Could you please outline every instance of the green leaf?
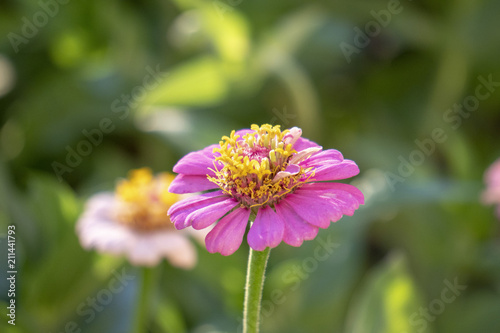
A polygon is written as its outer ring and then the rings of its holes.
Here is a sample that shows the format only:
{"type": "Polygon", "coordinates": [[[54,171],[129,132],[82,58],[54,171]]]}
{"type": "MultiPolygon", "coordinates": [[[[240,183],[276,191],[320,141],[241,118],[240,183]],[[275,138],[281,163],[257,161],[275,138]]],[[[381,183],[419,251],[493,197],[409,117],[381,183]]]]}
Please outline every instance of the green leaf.
{"type": "Polygon", "coordinates": [[[180,333],[186,331],[185,323],[180,310],[174,303],[164,300],[159,305],[156,316],[156,322],[164,332],[180,333]]]}
{"type": "Polygon", "coordinates": [[[240,14],[237,9],[223,1],[213,0],[215,1],[192,1],[176,0],[178,5],[186,9],[193,9],[201,16],[202,30],[210,40],[220,57],[228,62],[237,63],[244,62],[248,56],[250,47],[249,28],[246,17],[240,14]]]}
{"type": "Polygon", "coordinates": [[[28,183],[29,193],[28,199],[33,215],[37,217],[37,229],[40,235],[39,243],[44,244],[44,248],[37,253],[36,264],[32,263],[25,272],[26,289],[30,299],[30,306],[39,306],[39,314],[42,321],[50,326],[57,317],[53,315],[57,310],[61,317],[74,311],[74,304],[79,301],[85,295],[85,291],[93,287],[98,282],[88,281],[91,274],[92,254],[82,249],[75,232],[75,222],[81,212],[81,204],[69,187],[49,176],[39,173],[31,175],[28,183]],[[86,284],[91,286],[82,287],[86,284]]]}
{"type": "Polygon", "coordinates": [[[33,215],[37,217],[38,226],[43,240],[51,246],[56,246],[58,242],[63,240],[65,233],[69,230],[74,231],[74,224],[81,211],[81,204],[76,198],[72,190],[65,184],[59,182],[52,177],[39,173],[33,173],[29,179],[28,187],[29,189],[29,202],[32,209],[33,215]]]}
{"type": "Polygon", "coordinates": [[[478,291],[471,295],[464,294],[464,295],[456,298],[456,302],[451,303],[445,310],[441,316],[437,318],[437,325],[439,332],[448,333],[483,332],[500,332],[500,320],[498,315],[500,312],[500,299],[498,291],[489,291],[478,291]]]}
{"type": "Polygon", "coordinates": [[[410,324],[410,317],[419,310],[419,296],[412,278],[408,270],[405,256],[401,254],[396,254],[391,256],[368,276],[363,286],[355,298],[351,308],[349,312],[347,332],[354,333],[406,333],[417,332],[417,327],[410,324]]]}
{"type": "Polygon", "coordinates": [[[204,106],[217,103],[226,96],[228,89],[228,84],[221,67],[219,61],[212,57],[208,56],[190,61],[173,69],[161,82],[158,87],[151,91],[145,100],[144,105],[155,105],[174,106],[178,105],[193,106],[204,106]]]}

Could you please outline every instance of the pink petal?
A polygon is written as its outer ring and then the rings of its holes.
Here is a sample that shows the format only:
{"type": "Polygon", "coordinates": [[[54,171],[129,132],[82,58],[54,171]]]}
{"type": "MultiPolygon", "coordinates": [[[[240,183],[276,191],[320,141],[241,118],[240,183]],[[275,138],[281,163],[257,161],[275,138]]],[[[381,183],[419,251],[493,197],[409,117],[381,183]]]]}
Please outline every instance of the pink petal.
{"type": "Polygon", "coordinates": [[[311,147],[306,149],[305,149],[293,155],[289,162],[291,164],[296,164],[300,162],[321,151],[323,147],[311,147]]]}
{"type": "Polygon", "coordinates": [[[239,203],[233,198],[228,198],[229,199],[209,205],[196,210],[189,214],[186,219],[186,224],[192,225],[194,229],[198,230],[203,229],[214,223],[229,211],[235,207],[239,203]]]}
{"type": "Polygon", "coordinates": [[[319,145],[307,139],[300,137],[299,137],[293,146],[293,149],[297,151],[298,152],[307,148],[315,147],[319,147],[319,145]]]}
{"type": "Polygon", "coordinates": [[[296,142],[301,136],[302,135],[302,131],[301,129],[297,127],[292,127],[294,128],[289,129],[289,133],[284,136],[283,140],[285,144],[286,145],[290,144],[293,146],[296,142]]]}
{"type": "Polygon", "coordinates": [[[327,165],[333,165],[340,164],[344,159],[342,154],[338,150],[332,149],[328,149],[314,154],[299,164],[303,167],[308,167],[315,166],[317,167],[327,165]]]}
{"type": "Polygon", "coordinates": [[[284,221],[284,228],[283,241],[288,244],[296,247],[301,246],[304,240],[311,240],[315,238],[318,232],[319,228],[308,223],[298,215],[295,212],[286,202],[287,201],[283,201],[276,205],[275,206],[276,212],[278,216],[284,221]]]}
{"type": "Polygon", "coordinates": [[[218,202],[225,201],[228,197],[221,192],[223,191],[216,191],[214,192],[206,193],[199,195],[186,199],[180,201],[171,206],[167,213],[177,229],[182,229],[187,227],[191,225],[187,219],[188,215],[193,212],[218,202]]]}
{"type": "Polygon", "coordinates": [[[196,250],[194,246],[186,237],[186,235],[181,232],[171,231],[168,236],[168,240],[166,237],[157,237],[157,241],[155,246],[157,246],[161,254],[166,257],[173,266],[179,267],[185,269],[190,269],[194,267],[197,261],[197,257],[196,250]]]}
{"type": "Polygon", "coordinates": [[[212,226],[210,226],[206,228],[201,230],[196,230],[193,228],[188,228],[181,231],[187,234],[193,238],[199,243],[205,246],[205,239],[208,233],[212,230],[212,226]]]}
{"type": "Polygon", "coordinates": [[[240,247],[246,228],[250,214],[250,210],[245,208],[235,210],[221,219],[207,236],[205,240],[207,250],[211,253],[215,253],[218,252],[225,256],[231,255],[240,247]]]}
{"type": "Polygon", "coordinates": [[[328,228],[332,220],[338,221],[342,215],[341,210],[337,205],[315,193],[313,191],[298,193],[298,191],[291,195],[287,196],[285,200],[299,216],[309,223],[324,229],[328,228]]]}
{"type": "Polygon", "coordinates": [[[112,220],[113,219],[95,217],[84,214],[79,220],[77,230],[80,242],[83,248],[88,249],[95,248],[98,252],[115,254],[117,255],[123,253],[126,249],[129,243],[134,240],[134,235],[131,229],[112,220]]]}
{"type": "Polygon", "coordinates": [[[209,192],[197,195],[190,196],[175,203],[169,208],[168,213],[170,215],[176,213],[180,210],[184,210],[191,207],[189,205],[200,203],[204,200],[220,197],[220,200],[225,200],[228,196],[221,191],[212,191],[214,192],[209,192]]]}
{"type": "Polygon", "coordinates": [[[273,182],[278,182],[280,179],[294,175],[295,175],[300,172],[301,168],[300,166],[293,164],[289,165],[288,165],[286,169],[283,171],[278,172],[274,178],[273,177],[273,182]]]}
{"type": "Polygon", "coordinates": [[[88,249],[95,248],[98,252],[105,253],[120,254],[124,252],[127,246],[134,238],[134,234],[132,230],[124,225],[115,222],[112,216],[112,211],[116,203],[116,199],[113,193],[104,192],[94,195],[87,201],[84,212],[76,224],[76,230],[81,244],[83,248],[88,249]]]}
{"type": "Polygon", "coordinates": [[[482,194],[481,197],[481,201],[485,204],[494,204],[499,202],[500,200],[500,187],[496,186],[497,187],[490,187],[485,190],[482,194]]]}
{"type": "Polygon", "coordinates": [[[343,200],[347,202],[353,206],[357,209],[359,205],[364,204],[364,195],[359,189],[354,186],[348,184],[328,182],[323,183],[311,183],[303,185],[297,192],[313,190],[316,191],[323,191],[324,195],[329,196],[343,200]]]}
{"type": "Polygon", "coordinates": [[[196,263],[197,259],[195,248],[192,243],[188,240],[186,233],[172,230],[167,230],[147,232],[136,232],[135,242],[129,244],[127,251],[127,256],[134,265],[149,266],[155,266],[165,257],[174,266],[186,269],[193,268],[196,263]]]}
{"type": "Polygon", "coordinates": [[[110,207],[114,205],[116,201],[115,193],[110,192],[101,192],[91,196],[87,201],[85,205],[85,209],[84,213],[89,214],[101,216],[104,215],[109,215],[110,207]]]}
{"type": "Polygon", "coordinates": [[[142,238],[138,236],[134,244],[128,244],[127,252],[126,254],[132,264],[138,266],[146,266],[151,267],[157,265],[161,261],[162,257],[158,250],[151,245],[147,238],[142,238]]]}
{"type": "Polygon", "coordinates": [[[327,165],[314,169],[315,173],[313,177],[314,180],[318,181],[337,180],[349,178],[359,174],[359,168],[354,161],[349,160],[345,160],[338,164],[327,165]]]}
{"type": "Polygon", "coordinates": [[[175,178],[171,183],[169,187],[169,192],[174,193],[180,194],[198,192],[218,188],[216,184],[208,180],[206,175],[203,176],[199,175],[190,175],[179,174],[175,178]]]}
{"type": "Polygon", "coordinates": [[[498,159],[489,167],[485,173],[484,178],[485,184],[489,187],[496,187],[500,186],[500,159],[498,159]]]}
{"type": "Polygon", "coordinates": [[[274,248],[280,244],[283,238],[284,228],[284,223],[269,206],[264,208],[260,208],[247,236],[247,240],[250,247],[257,251],[261,251],[268,247],[274,248]]]}
{"type": "Polygon", "coordinates": [[[293,194],[302,195],[310,197],[314,197],[318,200],[322,200],[328,202],[331,206],[331,208],[337,210],[337,214],[333,214],[330,221],[335,222],[345,215],[353,216],[355,210],[359,208],[359,205],[364,203],[364,196],[357,188],[349,184],[335,183],[311,183],[303,186],[293,194]]]}
{"type": "Polygon", "coordinates": [[[201,175],[205,176],[208,175],[215,176],[214,172],[208,169],[214,169],[215,156],[220,155],[219,153],[214,154],[212,149],[219,147],[219,144],[215,144],[207,147],[202,150],[190,153],[181,158],[173,168],[173,172],[186,175],[201,175]]]}
{"type": "Polygon", "coordinates": [[[255,131],[250,129],[241,129],[237,131],[235,131],[235,135],[240,137],[236,140],[238,141],[242,140],[243,136],[246,134],[251,133],[255,133],[255,131]]]}

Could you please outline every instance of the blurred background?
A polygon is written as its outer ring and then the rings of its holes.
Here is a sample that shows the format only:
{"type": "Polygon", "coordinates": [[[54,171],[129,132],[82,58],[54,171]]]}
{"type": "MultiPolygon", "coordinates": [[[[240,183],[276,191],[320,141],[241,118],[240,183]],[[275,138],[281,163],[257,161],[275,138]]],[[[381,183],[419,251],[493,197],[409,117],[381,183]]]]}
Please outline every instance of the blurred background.
{"type": "MultiPolygon", "coordinates": [[[[367,203],[352,217],[344,217],[298,249],[283,244],[272,251],[264,293],[262,332],[309,332],[500,332],[500,233],[494,207],[481,204],[484,171],[499,156],[500,98],[500,49],[499,2],[494,0],[418,1],[405,0],[327,1],[200,0],[144,1],[3,0],[0,4],[0,234],[1,245],[0,280],[0,332],[70,332],[129,333],[139,297],[140,271],[122,259],[82,250],[74,226],[87,198],[97,192],[114,189],[115,181],[133,168],[149,166],[156,172],[169,171],[182,155],[216,142],[232,130],[265,123],[302,127],[304,136],[327,148],[336,148],[359,165],[362,173],[350,181],[364,192],[367,203]],[[16,225],[16,326],[8,325],[7,225],[16,225]],[[124,271],[134,278],[109,303],[93,311],[86,302],[106,287],[116,273],[124,271]]],[[[192,271],[179,270],[164,261],[157,269],[147,332],[237,332],[240,328],[248,245],[244,244],[233,256],[212,255],[198,245],[199,263],[192,271]]]]}

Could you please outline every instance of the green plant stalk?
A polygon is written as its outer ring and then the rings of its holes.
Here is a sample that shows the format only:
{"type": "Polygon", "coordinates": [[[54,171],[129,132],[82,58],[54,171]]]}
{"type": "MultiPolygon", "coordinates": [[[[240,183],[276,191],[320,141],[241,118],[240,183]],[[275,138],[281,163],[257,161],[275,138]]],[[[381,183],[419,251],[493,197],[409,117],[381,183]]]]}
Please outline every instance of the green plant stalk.
{"type": "Polygon", "coordinates": [[[259,327],[262,295],[263,286],[265,277],[265,272],[270,252],[270,247],[262,251],[256,251],[250,248],[247,271],[247,274],[245,290],[244,311],[243,316],[243,333],[259,333],[259,327]]]}
{"type": "Polygon", "coordinates": [[[136,313],[133,333],[144,333],[148,331],[147,329],[149,318],[150,310],[151,310],[149,306],[152,286],[154,281],[154,268],[142,268],[142,277],[135,314],[136,313]]]}

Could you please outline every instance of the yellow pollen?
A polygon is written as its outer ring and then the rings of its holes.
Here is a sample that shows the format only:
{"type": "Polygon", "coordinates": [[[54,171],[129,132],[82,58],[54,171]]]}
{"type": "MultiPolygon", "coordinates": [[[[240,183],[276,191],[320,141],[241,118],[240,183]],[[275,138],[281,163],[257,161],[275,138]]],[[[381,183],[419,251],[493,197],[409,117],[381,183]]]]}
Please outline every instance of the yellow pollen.
{"type": "Polygon", "coordinates": [[[291,135],[289,130],[280,131],[280,126],[273,126],[266,124],[261,126],[255,125],[250,126],[252,131],[241,137],[233,130],[229,136],[223,136],[219,147],[214,149],[214,153],[221,153],[215,160],[214,167],[215,177],[207,176],[209,180],[215,183],[226,193],[236,198],[244,205],[248,207],[260,206],[266,204],[272,205],[284,195],[290,192],[303,183],[301,179],[308,170],[303,170],[293,175],[279,178],[275,182],[273,179],[279,171],[284,171],[288,165],[290,157],[296,152],[288,140],[291,135]],[[219,169],[216,165],[222,165],[219,169]]]}
{"type": "Polygon", "coordinates": [[[162,228],[172,226],[167,214],[167,212],[170,206],[179,200],[179,195],[168,192],[168,186],[175,177],[168,173],[161,173],[155,176],[149,168],[142,168],[130,171],[128,179],[121,180],[117,184],[115,192],[118,204],[115,208],[115,217],[120,222],[140,230],[149,230],[162,228]]]}
{"type": "Polygon", "coordinates": [[[270,159],[272,162],[276,162],[276,152],[273,150],[272,149],[269,153],[270,159]]]}

